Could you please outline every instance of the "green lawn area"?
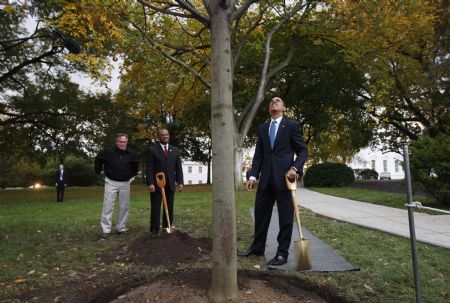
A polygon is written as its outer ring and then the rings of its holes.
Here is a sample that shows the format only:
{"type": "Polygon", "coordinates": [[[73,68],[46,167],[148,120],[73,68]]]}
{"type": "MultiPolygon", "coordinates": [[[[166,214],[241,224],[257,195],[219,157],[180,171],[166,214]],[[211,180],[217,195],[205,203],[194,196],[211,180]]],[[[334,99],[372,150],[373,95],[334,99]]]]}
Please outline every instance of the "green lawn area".
{"type": "MultiPolygon", "coordinates": [[[[99,224],[103,192],[103,187],[77,188],[68,188],[64,203],[55,203],[55,189],[0,190],[0,301],[34,289],[56,287],[81,276],[89,276],[100,272],[125,272],[131,268],[100,264],[96,257],[97,253],[115,248],[147,233],[149,228],[149,197],[145,186],[132,186],[132,198],[128,226],[130,231],[126,236],[112,237],[106,241],[99,241],[101,231],[99,224]]],[[[338,296],[347,302],[414,302],[414,287],[409,240],[330,219],[305,211],[303,221],[307,228],[357,267],[361,271],[337,273],[284,273],[280,271],[279,275],[297,276],[300,285],[338,296]]],[[[418,249],[423,302],[449,302],[450,280],[450,250],[420,243],[418,249]]],[[[196,186],[187,186],[184,192],[176,194],[175,221],[177,228],[194,236],[209,236],[211,229],[211,189],[208,185],[196,186]]],[[[236,199],[238,249],[246,249],[252,240],[253,224],[248,210],[254,203],[255,192],[237,192],[236,199]]],[[[263,257],[238,258],[239,269],[256,270],[255,265],[260,265],[262,271],[267,269],[263,257]]],[[[138,268],[151,274],[152,269],[138,268]]]]}
{"type": "MultiPolygon", "coordinates": [[[[322,188],[315,187],[307,189],[330,195],[349,199],[353,200],[366,202],[374,204],[382,205],[395,208],[406,209],[405,204],[407,202],[407,198],[406,194],[398,193],[383,192],[379,191],[364,189],[348,187],[344,187],[322,188]]],[[[439,209],[450,210],[450,207],[443,206],[442,204],[439,204],[429,197],[419,196],[413,196],[413,201],[417,201],[422,203],[422,205],[439,209]]],[[[428,212],[431,214],[438,214],[435,212],[428,212]]]]}

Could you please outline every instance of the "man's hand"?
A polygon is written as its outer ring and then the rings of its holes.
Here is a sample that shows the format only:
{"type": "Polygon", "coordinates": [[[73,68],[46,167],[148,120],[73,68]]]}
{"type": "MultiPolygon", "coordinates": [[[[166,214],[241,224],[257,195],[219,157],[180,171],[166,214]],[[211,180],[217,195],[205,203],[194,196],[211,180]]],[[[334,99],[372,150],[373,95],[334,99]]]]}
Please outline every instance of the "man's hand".
{"type": "Polygon", "coordinates": [[[297,172],[296,174],[296,172],[292,167],[286,174],[287,178],[292,182],[295,180],[297,172]]]}
{"type": "Polygon", "coordinates": [[[155,187],[152,183],[152,185],[148,185],[148,190],[150,193],[155,192],[155,187]]]}
{"type": "Polygon", "coordinates": [[[254,180],[248,180],[246,183],[246,187],[247,191],[252,191],[254,187],[254,180]]]}
{"type": "Polygon", "coordinates": [[[100,175],[105,176],[105,174],[103,170],[100,172],[100,175]]]}
{"type": "Polygon", "coordinates": [[[179,184],[178,187],[179,191],[182,192],[184,187],[183,184],[179,184]]]}

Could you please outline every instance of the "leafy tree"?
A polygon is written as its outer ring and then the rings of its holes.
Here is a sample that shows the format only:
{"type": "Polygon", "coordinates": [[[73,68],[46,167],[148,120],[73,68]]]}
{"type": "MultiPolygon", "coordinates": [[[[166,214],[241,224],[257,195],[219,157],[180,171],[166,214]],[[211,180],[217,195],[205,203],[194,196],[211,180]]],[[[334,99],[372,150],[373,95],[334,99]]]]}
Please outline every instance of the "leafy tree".
{"type": "MultiPolygon", "coordinates": [[[[90,186],[95,185],[101,181],[98,175],[95,174],[93,167],[93,160],[83,157],[78,156],[68,155],[64,163],[64,169],[68,176],[69,186],[90,186]]],[[[42,170],[42,177],[45,183],[50,186],[54,186],[55,178],[55,173],[58,168],[59,162],[56,158],[50,158],[42,170]]]]}
{"type": "Polygon", "coordinates": [[[360,98],[365,101],[363,107],[380,125],[379,140],[395,149],[402,139],[416,140],[423,132],[433,137],[441,133],[448,134],[450,130],[450,117],[448,112],[450,59],[447,55],[449,51],[450,42],[450,18],[448,1],[405,1],[395,2],[387,1],[331,1],[333,13],[326,23],[340,29],[332,39],[337,44],[342,46],[342,50],[353,64],[366,74],[367,81],[361,88],[360,98]]]}
{"type": "Polygon", "coordinates": [[[56,13],[60,8],[56,1],[43,1],[12,2],[7,1],[5,5],[0,5],[0,29],[2,33],[0,44],[0,92],[5,92],[8,90],[16,90],[25,87],[33,81],[33,73],[46,67],[49,69],[55,66],[68,65],[63,59],[62,53],[64,49],[68,49],[70,53],[77,54],[80,52],[79,45],[71,38],[43,23],[40,19],[56,13]],[[38,20],[32,33],[30,35],[24,26],[28,18],[34,18],[38,20]]]}
{"type": "Polygon", "coordinates": [[[299,37],[294,52],[294,58],[289,66],[275,76],[269,87],[271,91],[283,97],[288,107],[288,115],[300,122],[303,127],[303,132],[310,151],[309,163],[327,162],[332,161],[345,163],[361,148],[367,146],[372,138],[372,132],[376,122],[361,109],[361,102],[358,97],[360,87],[365,81],[364,77],[360,71],[346,61],[347,60],[335,45],[326,41],[317,44],[314,38],[307,36],[299,37]]]}
{"type": "Polygon", "coordinates": [[[430,136],[426,135],[415,141],[411,142],[410,153],[410,165],[413,182],[417,183],[421,187],[422,187],[429,193],[439,202],[446,206],[450,205],[450,135],[439,134],[434,138],[430,136]]]}
{"type": "Polygon", "coordinates": [[[40,179],[40,164],[27,157],[23,157],[18,159],[12,155],[0,154],[0,188],[13,187],[27,187],[31,185],[40,179]]]}
{"type": "MultiPolygon", "coordinates": [[[[73,34],[76,39],[90,38],[94,47],[97,42],[97,50],[109,43],[108,39],[102,41],[98,36],[99,31],[93,29],[99,23],[110,22],[112,28],[111,33],[121,32],[117,40],[123,39],[129,33],[128,29],[133,28],[143,36],[141,41],[151,46],[165,57],[194,74],[197,80],[205,84],[211,95],[211,126],[213,165],[213,190],[214,262],[212,283],[210,291],[210,300],[216,302],[237,301],[237,293],[234,200],[234,176],[233,172],[234,162],[233,151],[238,155],[236,158],[242,159],[242,144],[263,97],[267,80],[276,70],[267,70],[270,57],[270,42],[272,35],[280,29],[292,16],[301,11],[309,11],[310,1],[289,6],[282,2],[265,4],[262,11],[255,15],[261,15],[267,10],[271,9],[271,15],[277,19],[278,9],[281,15],[267,34],[265,60],[259,93],[250,111],[246,111],[250,120],[244,127],[243,136],[236,136],[236,129],[241,129],[241,122],[235,125],[232,101],[233,74],[234,66],[232,62],[236,62],[240,51],[232,54],[231,43],[235,39],[233,35],[242,29],[241,25],[247,23],[250,33],[260,24],[257,16],[255,25],[245,20],[244,16],[252,4],[259,1],[250,0],[241,2],[229,1],[210,1],[201,3],[178,0],[161,3],[139,0],[137,1],[105,1],[100,4],[83,1],[67,4],[59,23],[61,27],[73,26],[73,34]],[[186,44],[173,44],[164,42],[164,37],[175,37],[174,31],[159,31],[157,35],[153,35],[157,29],[166,29],[166,25],[178,24],[179,34],[176,38],[181,42],[191,42],[186,44]],[[202,51],[206,47],[202,40],[205,36],[209,37],[210,57],[205,57],[202,51]],[[177,56],[188,56],[190,61],[186,62],[177,56]],[[112,18],[101,18],[112,14],[117,14],[112,18]],[[207,78],[203,73],[209,75],[209,71],[212,75],[207,78]],[[83,33],[83,27],[90,30],[83,33]],[[233,24],[236,31],[232,32],[233,24]],[[228,223],[225,227],[222,222],[228,223]]],[[[246,35],[240,39],[245,44],[246,35]]],[[[282,68],[285,64],[279,64],[278,69],[282,68]]],[[[237,170],[240,179],[240,166],[237,170]]]]}
{"type": "Polygon", "coordinates": [[[18,94],[8,97],[3,107],[6,111],[14,114],[5,114],[0,122],[0,132],[8,133],[10,129],[20,129],[26,135],[25,139],[34,150],[46,155],[56,155],[62,163],[68,153],[93,153],[96,149],[96,140],[103,132],[105,127],[112,123],[109,115],[114,111],[110,94],[87,94],[80,91],[78,85],[71,82],[67,74],[59,74],[56,78],[43,76],[38,78],[35,84],[30,85],[23,90],[23,94],[18,94]]]}

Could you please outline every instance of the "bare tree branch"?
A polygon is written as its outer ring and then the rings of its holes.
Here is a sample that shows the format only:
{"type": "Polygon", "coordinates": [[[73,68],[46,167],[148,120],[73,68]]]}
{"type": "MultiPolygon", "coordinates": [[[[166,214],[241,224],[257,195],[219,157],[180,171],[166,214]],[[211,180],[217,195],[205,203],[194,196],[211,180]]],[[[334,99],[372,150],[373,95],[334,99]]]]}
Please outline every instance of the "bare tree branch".
{"type": "Polygon", "coordinates": [[[0,76],[0,83],[2,83],[21,69],[31,64],[42,62],[42,59],[49,57],[63,50],[55,50],[53,49],[39,56],[32,59],[29,59],[24,61],[10,70],[4,74],[0,76]]]}
{"type": "Polygon", "coordinates": [[[152,4],[146,1],[142,0],[136,0],[141,4],[151,9],[160,13],[174,16],[178,17],[195,19],[197,20],[209,28],[210,21],[208,17],[200,13],[193,5],[186,1],[177,0],[175,1],[179,4],[169,3],[166,2],[164,7],[159,7],[152,4]],[[189,13],[182,13],[183,10],[187,11],[189,13]]]}
{"type": "Polygon", "coordinates": [[[295,47],[295,41],[292,41],[289,48],[288,53],[285,59],[279,64],[275,67],[268,71],[267,76],[268,79],[270,79],[276,74],[283,69],[288,66],[291,61],[292,61],[295,47]]]}
{"type": "Polygon", "coordinates": [[[249,8],[252,4],[257,2],[260,0],[247,0],[244,4],[235,11],[232,17],[233,20],[237,21],[241,20],[240,19],[249,8]]]}
{"type": "Polygon", "coordinates": [[[290,12],[283,17],[272,29],[266,36],[265,49],[265,53],[263,67],[261,72],[260,83],[253,105],[245,117],[239,116],[236,124],[240,132],[240,140],[239,144],[242,145],[243,141],[245,138],[251,126],[252,121],[256,115],[258,109],[263,100],[266,87],[267,83],[270,79],[268,77],[268,73],[270,57],[270,48],[272,36],[299,11],[304,8],[305,10],[304,15],[303,13],[302,18],[313,8],[312,4],[316,1],[306,1],[306,5],[301,0],[292,8],[290,12]]]}
{"type": "Polygon", "coordinates": [[[175,0],[181,7],[189,11],[192,15],[196,19],[209,28],[210,24],[210,21],[208,17],[202,14],[188,1],[179,0],[175,0]]]}
{"type": "MultiPolygon", "coordinates": [[[[262,10],[260,10],[258,19],[249,27],[239,43],[238,47],[236,48],[236,52],[233,58],[233,64],[232,62],[233,70],[233,75],[237,63],[239,59],[242,49],[248,39],[250,35],[258,26],[262,24],[261,21],[263,17],[264,12],[268,9],[266,8],[262,10]]],[[[238,24],[240,20],[238,20],[236,24],[238,24]]]]}
{"type": "Polygon", "coordinates": [[[210,88],[211,86],[210,82],[199,73],[193,68],[186,63],[173,56],[163,49],[163,45],[159,44],[146,34],[139,26],[139,25],[132,21],[128,19],[128,20],[133,27],[138,30],[149,43],[159,52],[165,57],[175,63],[187,70],[203,83],[206,87],[210,88]]]}

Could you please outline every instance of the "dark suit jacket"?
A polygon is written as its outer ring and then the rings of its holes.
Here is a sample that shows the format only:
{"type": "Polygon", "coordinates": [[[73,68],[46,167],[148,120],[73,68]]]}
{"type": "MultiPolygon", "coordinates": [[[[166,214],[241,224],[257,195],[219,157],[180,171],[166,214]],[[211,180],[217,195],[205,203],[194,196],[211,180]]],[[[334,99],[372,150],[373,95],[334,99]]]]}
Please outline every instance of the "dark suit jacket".
{"type": "Polygon", "coordinates": [[[68,177],[67,172],[68,171],[64,170],[63,175],[63,179],[61,182],[60,177],[60,170],[58,170],[60,169],[56,170],[55,177],[55,183],[66,185],[68,184],[68,177]]]}
{"type": "Polygon", "coordinates": [[[272,177],[279,190],[287,190],[285,179],[285,174],[291,167],[295,167],[298,173],[302,174],[304,164],[307,158],[307,147],[300,132],[300,123],[283,117],[280,123],[274,143],[273,151],[270,145],[269,132],[270,121],[260,125],[259,124],[257,133],[258,137],[251,169],[250,175],[259,178],[259,189],[265,189],[269,183],[272,177]],[[294,154],[297,157],[294,159],[294,154]]]}
{"type": "Polygon", "coordinates": [[[156,188],[159,189],[156,182],[155,177],[156,173],[161,172],[165,172],[166,183],[166,187],[168,184],[171,191],[175,191],[175,182],[178,184],[184,184],[182,167],[180,154],[177,148],[173,146],[169,145],[168,148],[168,156],[166,161],[164,156],[164,152],[159,143],[156,143],[150,147],[147,156],[146,177],[147,185],[155,185],[156,188]]]}

